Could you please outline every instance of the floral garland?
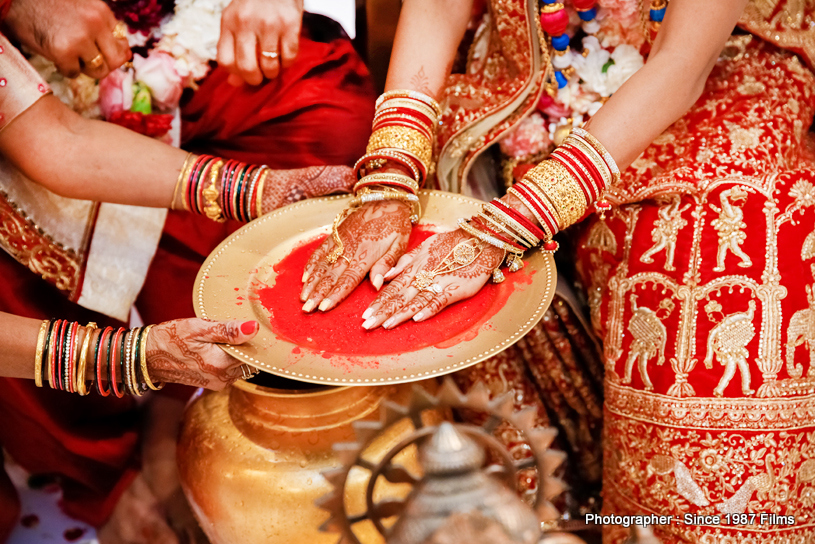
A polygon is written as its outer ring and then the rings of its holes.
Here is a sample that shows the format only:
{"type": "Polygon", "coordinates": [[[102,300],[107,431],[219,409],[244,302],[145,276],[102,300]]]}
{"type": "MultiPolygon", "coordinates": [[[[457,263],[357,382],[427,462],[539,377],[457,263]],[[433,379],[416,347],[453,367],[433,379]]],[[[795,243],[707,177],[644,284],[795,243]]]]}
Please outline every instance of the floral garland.
{"type": "Polygon", "coordinates": [[[196,83],[207,75],[216,56],[221,14],[231,0],[109,0],[109,4],[116,17],[128,25],[128,41],[134,53],[133,61],[99,81],[84,75],[71,79],[63,77],[51,62],[37,55],[29,60],[51,86],[55,94],[75,111],[88,118],[104,119],[143,134],[170,142],[174,140],[169,134],[178,115],[178,107],[184,88],[197,88],[196,83]]]}
{"type": "MultiPolygon", "coordinates": [[[[582,53],[571,49],[565,53],[566,63],[575,70],[566,85],[543,95],[536,110],[500,141],[500,150],[512,163],[521,163],[546,156],[560,143],[574,126],[580,126],[599,110],[608,98],[621,87],[624,82],[643,66],[649,47],[640,18],[641,0],[598,0],[599,7],[596,18],[589,22],[582,21],[573,6],[566,5],[570,20],[566,31],[573,45],[576,42],[582,45],[582,53]]],[[[523,175],[525,168],[520,166],[513,175],[523,175]]]]}

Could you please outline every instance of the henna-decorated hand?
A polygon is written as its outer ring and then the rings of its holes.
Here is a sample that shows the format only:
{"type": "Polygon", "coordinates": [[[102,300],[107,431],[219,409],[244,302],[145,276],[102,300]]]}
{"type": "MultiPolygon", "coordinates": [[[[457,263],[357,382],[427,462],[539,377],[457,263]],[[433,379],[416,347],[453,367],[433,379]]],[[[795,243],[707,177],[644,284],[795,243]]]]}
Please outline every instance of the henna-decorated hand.
{"type": "Polygon", "coordinates": [[[266,214],[275,209],[304,199],[333,194],[350,192],[357,181],[352,169],[346,166],[318,166],[289,170],[282,170],[270,172],[264,186],[262,200],[262,213],[266,214]]]}
{"type": "Polygon", "coordinates": [[[490,278],[493,270],[499,266],[504,257],[504,251],[484,243],[480,253],[471,264],[434,278],[433,283],[438,286],[438,293],[431,290],[418,290],[413,284],[415,278],[421,271],[430,272],[440,266],[458,244],[473,238],[461,228],[451,232],[437,234],[424,241],[421,245],[402,257],[394,268],[385,275],[386,280],[394,278],[362,315],[364,328],[369,330],[381,326],[390,329],[411,318],[418,322],[434,316],[447,306],[476,294],[490,278]]]}
{"type": "Polygon", "coordinates": [[[246,321],[212,322],[194,318],[171,321],[155,326],[149,334],[147,346],[147,362],[151,380],[155,382],[162,381],[179,383],[214,390],[222,390],[242,377],[241,363],[219,348],[218,344],[240,345],[250,340],[257,334],[259,326],[256,321],[246,321]]]}
{"type": "Polygon", "coordinates": [[[300,298],[305,302],[302,310],[309,312],[318,307],[322,311],[330,310],[346,297],[363,279],[369,271],[372,283],[377,290],[382,287],[385,273],[391,269],[406,249],[412,226],[410,220],[412,211],[409,203],[395,200],[389,200],[363,204],[339,225],[338,234],[344,245],[342,256],[332,265],[326,261],[326,257],[336,246],[331,236],[313,253],[306,266],[303,277],[304,286],[300,298]]]}

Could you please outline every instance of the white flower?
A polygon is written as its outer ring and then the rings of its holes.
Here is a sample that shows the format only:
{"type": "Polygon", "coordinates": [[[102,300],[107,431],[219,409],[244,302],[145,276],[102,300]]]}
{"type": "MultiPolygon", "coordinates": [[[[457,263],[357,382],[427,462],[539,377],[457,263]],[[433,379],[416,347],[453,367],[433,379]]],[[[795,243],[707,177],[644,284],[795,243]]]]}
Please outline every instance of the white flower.
{"type": "Polygon", "coordinates": [[[640,69],[644,64],[644,60],[639,51],[630,45],[624,44],[615,48],[614,52],[610,56],[614,63],[613,65],[609,66],[606,72],[606,88],[611,95],[622,86],[624,82],[640,69]]]}
{"type": "Polygon", "coordinates": [[[176,69],[180,76],[196,80],[205,76],[208,71],[208,62],[215,59],[217,55],[217,45],[220,34],[220,21],[222,12],[232,0],[179,0],[176,4],[174,15],[162,24],[160,32],[162,36],[156,48],[169,53],[176,58],[176,69]]]}
{"type": "Polygon", "coordinates": [[[546,150],[551,144],[548,131],[545,126],[545,122],[543,117],[539,113],[535,112],[521,121],[511,132],[500,140],[499,144],[502,151],[505,155],[518,158],[539,154],[546,150]]]}
{"type": "Polygon", "coordinates": [[[586,90],[597,93],[601,96],[610,96],[611,92],[608,91],[606,81],[606,75],[602,70],[611,57],[610,53],[602,48],[597,38],[593,36],[588,36],[583,39],[584,51],[588,51],[588,55],[584,57],[581,55],[573,55],[573,65],[577,74],[584,83],[583,85],[586,90]]]}

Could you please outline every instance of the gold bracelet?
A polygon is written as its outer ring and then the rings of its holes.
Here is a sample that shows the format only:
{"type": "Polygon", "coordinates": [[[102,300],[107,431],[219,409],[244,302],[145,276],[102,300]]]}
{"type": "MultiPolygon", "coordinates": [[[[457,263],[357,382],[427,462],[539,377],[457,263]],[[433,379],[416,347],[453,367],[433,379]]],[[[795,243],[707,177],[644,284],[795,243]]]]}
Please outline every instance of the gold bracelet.
{"type": "Polygon", "coordinates": [[[262,216],[262,200],[265,183],[267,176],[270,171],[270,169],[265,165],[261,167],[262,171],[259,175],[259,179],[257,183],[256,206],[256,218],[262,216]]]}
{"type": "Polygon", "coordinates": [[[430,107],[435,111],[437,115],[441,115],[441,109],[437,101],[432,97],[424,93],[417,91],[404,89],[402,90],[395,90],[387,91],[378,97],[375,105],[377,109],[385,102],[393,99],[408,98],[418,101],[430,107]]]}
{"type": "Polygon", "coordinates": [[[458,227],[460,228],[469,234],[488,244],[503,250],[511,254],[519,256],[523,255],[523,251],[521,251],[507,243],[500,240],[489,234],[479,231],[478,229],[467,223],[467,219],[461,217],[458,221],[458,227]]]}
{"type": "Polygon", "coordinates": [[[205,202],[204,212],[206,216],[212,220],[220,223],[225,221],[220,207],[217,202],[219,194],[217,186],[217,182],[223,162],[221,159],[217,159],[210,167],[209,178],[210,185],[202,192],[205,202]]]}
{"type": "Polygon", "coordinates": [[[131,379],[133,394],[136,396],[142,396],[143,394],[138,377],[136,355],[138,341],[141,328],[134,328],[132,334],[131,343],[129,347],[128,357],[129,361],[130,379],[131,379]]]}
{"type": "Polygon", "coordinates": [[[524,241],[522,245],[526,245],[530,248],[536,246],[540,243],[540,239],[538,238],[516,220],[495,205],[491,202],[489,202],[484,205],[484,210],[504,223],[508,229],[514,230],[524,241]]]}
{"type": "Polygon", "coordinates": [[[91,321],[85,328],[85,337],[82,344],[79,361],[77,365],[77,374],[75,384],[75,389],[80,396],[86,396],[89,392],[86,387],[85,375],[87,368],[87,356],[93,332],[97,328],[97,324],[91,321]]]}
{"type": "Polygon", "coordinates": [[[620,171],[614,159],[602,144],[587,131],[584,128],[576,127],[571,130],[577,135],[586,139],[589,143],[593,145],[598,152],[602,156],[611,172],[613,177],[613,183],[617,183],[620,178],[620,171]]]}
{"type": "Polygon", "coordinates": [[[141,337],[140,348],[140,366],[142,375],[147,386],[152,390],[156,391],[163,388],[165,384],[161,383],[155,385],[150,378],[147,363],[147,355],[146,351],[147,343],[147,339],[150,332],[154,325],[149,325],[144,330],[141,337]]]}
{"type": "Polygon", "coordinates": [[[186,202],[186,184],[188,183],[190,170],[194,161],[192,159],[193,157],[198,158],[191,152],[187,154],[176,183],[174,189],[173,195],[170,208],[175,210],[177,205],[179,191],[183,188],[181,205],[181,209],[188,211],[189,209],[186,202]]]}
{"type": "Polygon", "coordinates": [[[554,205],[564,222],[560,227],[561,231],[575,223],[582,217],[588,208],[588,204],[584,193],[578,182],[561,163],[553,160],[544,160],[531,170],[525,176],[538,186],[554,205]]]}
{"type": "Polygon", "coordinates": [[[413,128],[398,126],[390,126],[379,129],[372,133],[366,149],[367,154],[375,153],[377,150],[390,148],[404,151],[416,156],[421,163],[427,166],[432,159],[432,143],[419,131],[413,128]]]}
{"type": "Polygon", "coordinates": [[[409,158],[405,153],[398,150],[394,151],[388,150],[380,150],[373,154],[384,158],[383,164],[373,166],[369,164],[374,161],[370,154],[366,154],[357,161],[354,166],[354,171],[358,176],[362,165],[367,169],[372,169],[381,168],[388,159],[392,160],[397,163],[408,168],[413,175],[414,179],[417,183],[421,183],[423,179],[419,171],[409,158]]]}
{"type": "Polygon", "coordinates": [[[389,183],[397,183],[400,185],[405,185],[416,194],[419,190],[419,184],[409,176],[403,174],[393,173],[374,173],[365,176],[356,183],[353,190],[355,194],[360,184],[367,183],[380,183],[384,184],[389,183]]]}
{"type": "Polygon", "coordinates": [[[370,202],[388,200],[399,200],[411,203],[412,211],[410,219],[413,224],[418,223],[422,215],[422,211],[418,196],[390,187],[385,187],[378,189],[370,189],[366,187],[362,189],[358,195],[351,201],[351,205],[360,205],[370,202]]]}
{"type": "Polygon", "coordinates": [[[38,334],[35,355],[34,374],[35,386],[40,388],[43,386],[42,379],[42,374],[43,356],[45,345],[46,334],[51,320],[44,320],[41,325],[38,334]]]}
{"type": "Polygon", "coordinates": [[[513,239],[517,243],[525,246],[527,245],[525,241],[514,233],[504,224],[499,222],[497,218],[491,217],[482,211],[476,216],[486,221],[496,227],[497,229],[513,239]]]}
{"type": "Polygon", "coordinates": [[[545,211],[548,211],[554,221],[554,223],[557,227],[558,231],[563,230],[565,223],[564,218],[558,210],[552,198],[551,198],[530,177],[530,182],[524,185],[536,194],[543,204],[547,203],[549,204],[544,206],[545,211]]]}

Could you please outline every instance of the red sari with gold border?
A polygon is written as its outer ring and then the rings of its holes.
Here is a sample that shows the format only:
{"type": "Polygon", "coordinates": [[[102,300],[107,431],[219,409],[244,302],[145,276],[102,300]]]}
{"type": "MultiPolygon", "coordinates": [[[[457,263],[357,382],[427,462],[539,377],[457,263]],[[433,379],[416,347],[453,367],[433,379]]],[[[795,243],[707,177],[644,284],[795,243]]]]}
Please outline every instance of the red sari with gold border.
{"type": "MultiPolygon", "coordinates": [[[[654,528],[663,542],[729,543],[812,542],[815,538],[815,323],[815,165],[810,129],[814,110],[815,1],[764,1],[749,3],[739,25],[757,36],[734,36],[714,70],[698,103],[654,142],[624,174],[622,183],[609,195],[616,205],[605,221],[592,216],[578,229],[577,262],[591,308],[591,322],[602,340],[605,371],[603,505],[606,514],[672,514],[678,523],[654,528]],[[685,513],[720,515],[722,524],[707,527],[679,522],[685,513]],[[793,525],[787,518],[760,518],[760,513],[794,517],[793,525]],[[725,525],[746,520],[748,525],[725,525]]],[[[515,387],[521,404],[531,404],[561,428],[566,444],[572,446],[572,462],[588,478],[595,455],[580,450],[579,430],[599,423],[562,349],[556,366],[540,337],[552,327],[545,322],[519,344],[519,350],[481,364],[458,378],[464,385],[485,379],[494,393],[515,387]],[[550,385],[536,378],[546,375],[550,385]]],[[[476,95],[461,95],[461,81],[454,80],[449,90],[453,101],[483,104],[476,95]]],[[[605,542],[622,542],[628,534],[624,528],[607,528],[605,542]]],[[[467,121],[446,130],[466,134],[478,121],[456,114],[467,121]]],[[[488,141],[475,138],[463,157],[475,156],[488,141]]],[[[506,2],[492,2],[492,13],[506,13],[506,2]]],[[[515,20],[533,34],[528,17],[515,20]]],[[[504,85],[502,72],[491,84],[504,85]]],[[[522,74],[518,81],[535,80],[522,74]]]]}

